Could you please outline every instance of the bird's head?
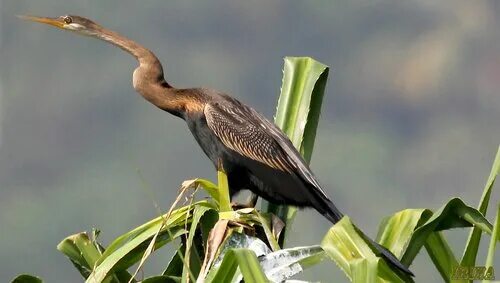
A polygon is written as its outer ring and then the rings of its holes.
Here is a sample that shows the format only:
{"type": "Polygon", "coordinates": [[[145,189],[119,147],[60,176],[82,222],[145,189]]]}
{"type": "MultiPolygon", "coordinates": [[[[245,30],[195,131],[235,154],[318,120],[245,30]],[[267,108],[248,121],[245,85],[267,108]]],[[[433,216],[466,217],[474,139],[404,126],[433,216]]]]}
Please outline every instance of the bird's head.
{"type": "Polygon", "coordinates": [[[54,26],[58,28],[75,32],[80,34],[92,36],[98,34],[102,29],[102,27],[94,22],[86,18],[74,15],[66,15],[54,18],[42,17],[29,16],[21,15],[19,18],[26,20],[42,23],[54,26]]]}

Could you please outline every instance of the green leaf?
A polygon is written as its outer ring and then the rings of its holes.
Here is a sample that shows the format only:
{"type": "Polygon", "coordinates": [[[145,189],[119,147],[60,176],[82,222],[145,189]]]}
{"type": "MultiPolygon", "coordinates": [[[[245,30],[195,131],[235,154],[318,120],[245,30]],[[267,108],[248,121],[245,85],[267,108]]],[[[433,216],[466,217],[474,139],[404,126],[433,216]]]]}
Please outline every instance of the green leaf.
{"type": "Polygon", "coordinates": [[[379,230],[377,238],[377,242],[390,250],[396,257],[401,258],[403,255],[415,229],[430,218],[432,215],[432,211],[425,209],[406,209],[397,213],[384,219],[379,227],[379,230]]]}
{"type": "Polygon", "coordinates": [[[356,280],[369,279],[376,275],[378,280],[393,282],[412,282],[412,279],[408,276],[401,277],[388,266],[385,262],[375,255],[370,247],[365,241],[351,222],[349,217],[345,216],[328,231],[322,241],[321,246],[329,257],[341,268],[349,279],[354,280],[354,276],[358,276],[356,280]],[[376,274],[373,269],[376,268],[376,274]]]}
{"type": "Polygon", "coordinates": [[[282,282],[307,268],[317,264],[325,258],[325,251],[319,246],[311,246],[307,247],[301,247],[285,249],[273,252],[259,258],[260,264],[267,278],[273,282],[282,282]]]}
{"type": "Polygon", "coordinates": [[[195,208],[192,216],[192,220],[190,229],[186,243],[186,246],[184,258],[184,264],[182,276],[182,282],[187,282],[189,276],[194,281],[200,270],[201,266],[201,260],[197,254],[191,259],[191,252],[193,248],[193,240],[200,220],[206,212],[207,212],[213,209],[210,207],[197,205],[195,208]]]}
{"type": "MultiPolygon", "coordinates": [[[[83,277],[86,278],[90,275],[97,261],[101,256],[102,252],[101,251],[102,249],[95,239],[91,240],[86,233],[77,233],[66,238],[58,244],[57,249],[67,256],[83,277]]],[[[115,282],[130,281],[131,276],[127,271],[124,270],[118,271],[108,278],[107,282],[115,282]]],[[[96,237],[95,233],[93,237],[96,237]]],[[[135,283],[135,280],[131,281],[135,283]]]]}
{"type": "Polygon", "coordinates": [[[100,282],[110,274],[113,270],[124,270],[141,260],[145,250],[148,248],[151,239],[158,233],[157,239],[154,245],[155,250],[172,240],[187,232],[184,228],[184,221],[188,213],[197,206],[204,206],[213,207],[213,205],[206,201],[200,201],[195,204],[183,207],[173,211],[168,219],[164,219],[167,215],[160,216],[117,238],[106,250],[97,262],[97,266],[88,278],[86,282],[100,282]]]}
{"type": "Polygon", "coordinates": [[[185,253],[185,244],[181,244],[180,246],[174,254],[167,266],[167,267],[162,274],[168,277],[178,277],[180,281],[180,279],[182,276],[183,269],[184,263],[183,256],[185,253]]]}
{"type": "MultiPolygon", "coordinates": [[[[486,215],[487,210],[493,186],[497,176],[500,172],[500,146],[499,146],[487,181],[482,194],[478,209],[483,215],[486,215]]],[[[462,257],[461,264],[463,266],[475,266],[476,259],[481,237],[481,230],[475,227],[470,233],[467,241],[466,248],[462,257]]]]}
{"type": "Polygon", "coordinates": [[[241,279],[240,273],[246,283],[254,283],[269,282],[265,275],[254,252],[248,249],[236,248],[238,249],[232,249],[225,253],[223,260],[219,267],[212,268],[204,282],[209,283],[215,282],[220,283],[239,282],[241,279]]]}
{"type": "MultiPolygon", "coordinates": [[[[105,252],[101,258],[100,257],[99,263],[101,262],[111,254],[128,243],[133,239],[137,238],[137,236],[143,234],[147,230],[153,230],[150,228],[154,227],[156,228],[160,227],[165,219],[166,215],[167,214],[157,217],[126,233],[122,235],[117,238],[107,247],[105,252]]],[[[184,206],[172,212],[166,224],[168,226],[173,226],[181,224],[185,217],[188,209],[192,209],[194,207],[184,206]]],[[[154,235],[154,233],[151,234],[154,235]]]]}
{"type": "Polygon", "coordinates": [[[364,258],[365,259],[359,259],[355,260],[350,264],[350,268],[352,276],[352,283],[375,283],[379,281],[378,274],[378,269],[379,259],[372,258],[368,259],[364,258]]]}
{"type": "MultiPolygon", "coordinates": [[[[450,276],[452,273],[452,268],[457,266],[458,262],[453,253],[451,249],[442,232],[433,232],[428,235],[425,245],[425,247],[432,261],[436,267],[445,282],[450,282],[451,279],[450,276]]],[[[467,281],[462,281],[454,280],[453,283],[465,282],[467,281]]]]}
{"type": "Polygon", "coordinates": [[[483,231],[491,234],[492,225],[484,217],[478,210],[466,205],[460,198],[453,198],[421,225],[414,232],[406,250],[401,260],[401,262],[407,266],[411,264],[415,257],[427,240],[427,239],[432,232],[450,229],[460,227],[469,227],[473,225],[479,228],[483,231]]]}
{"type": "MultiPolygon", "coordinates": [[[[282,129],[288,136],[294,145],[299,151],[307,162],[309,162],[312,154],[317,126],[319,120],[321,105],[328,76],[329,68],[325,65],[320,63],[309,57],[285,57],[284,61],[283,78],[280,97],[279,97],[275,120],[276,125],[282,129]]],[[[285,237],[285,233],[290,229],[292,221],[296,212],[296,208],[276,205],[263,201],[262,204],[262,211],[272,213],[276,215],[285,222],[286,226],[282,234],[280,243],[283,245],[285,237]]]]}
{"type": "Polygon", "coordinates": [[[479,229],[487,233],[491,233],[491,225],[480,212],[464,203],[459,198],[453,198],[435,213],[427,209],[407,209],[399,212],[385,219],[380,226],[378,236],[379,242],[393,252],[398,258],[402,258],[401,262],[407,266],[409,266],[424,244],[426,249],[435,265],[445,281],[449,281],[452,266],[459,265],[443,235],[436,232],[458,227],[469,227],[473,225],[479,229]]]}
{"type": "Polygon", "coordinates": [[[202,237],[202,245],[205,247],[207,243],[208,237],[210,232],[215,225],[219,219],[219,214],[217,210],[210,210],[205,213],[200,221],[200,226],[202,237]]]}
{"type": "Polygon", "coordinates": [[[218,177],[219,193],[219,197],[218,201],[220,206],[220,210],[221,212],[232,211],[232,208],[230,198],[227,176],[223,170],[222,169],[224,168],[219,168],[217,175],[218,177]]]}
{"type": "Polygon", "coordinates": [[[10,282],[14,283],[42,283],[43,281],[38,277],[26,274],[23,274],[19,275],[10,282]]]}
{"type": "MultiPolygon", "coordinates": [[[[493,267],[495,251],[497,242],[500,240],[500,202],[498,205],[496,218],[493,230],[492,236],[490,240],[487,257],[485,266],[488,267],[493,267]]],[[[487,281],[482,281],[485,282],[487,281]]]]}
{"type": "Polygon", "coordinates": [[[101,255],[100,251],[94,246],[92,242],[86,233],[82,232],[77,234],[72,235],[66,238],[57,245],[57,249],[67,256],[82,275],[85,279],[89,276],[93,269],[95,264],[101,255]]]}
{"type": "Polygon", "coordinates": [[[185,181],[182,185],[184,187],[194,187],[201,186],[210,196],[212,200],[216,202],[217,205],[219,205],[219,199],[221,198],[220,193],[221,193],[218,186],[210,181],[205,179],[197,178],[197,179],[185,181]]]}

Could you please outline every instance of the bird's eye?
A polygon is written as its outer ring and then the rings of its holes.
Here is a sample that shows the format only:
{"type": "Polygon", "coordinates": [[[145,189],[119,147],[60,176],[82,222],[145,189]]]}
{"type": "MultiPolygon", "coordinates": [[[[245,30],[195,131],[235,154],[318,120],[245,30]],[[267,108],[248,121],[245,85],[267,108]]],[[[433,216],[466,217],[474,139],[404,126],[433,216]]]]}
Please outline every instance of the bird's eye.
{"type": "Polygon", "coordinates": [[[71,24],[72,22],[72,18],[70,16],[67,16],[63,17],[64,22],[67,24],[71,24]]]}

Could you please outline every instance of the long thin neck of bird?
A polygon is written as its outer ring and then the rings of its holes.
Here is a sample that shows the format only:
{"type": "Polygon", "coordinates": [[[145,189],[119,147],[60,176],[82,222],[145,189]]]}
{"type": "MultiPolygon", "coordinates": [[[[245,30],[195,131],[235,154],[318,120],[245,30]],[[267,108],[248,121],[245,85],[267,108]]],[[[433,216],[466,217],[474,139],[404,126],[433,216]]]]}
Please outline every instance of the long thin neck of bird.
{"type": "Polygon", "coordinates": [[[162,66],[160,62],[153,52],[133,41],[111,30],[103,29],[98,33],[93,36],[111,43],[119,47],[134,56],[138,60],[139,66],[133,71],[133,83],[134,89],[138,92],[147,100],[156,106],[175,115],[179,116],[183,108],[182,104],[179,98],[175,93],[176,89],[170,86],[165,80],[162,66]]]}

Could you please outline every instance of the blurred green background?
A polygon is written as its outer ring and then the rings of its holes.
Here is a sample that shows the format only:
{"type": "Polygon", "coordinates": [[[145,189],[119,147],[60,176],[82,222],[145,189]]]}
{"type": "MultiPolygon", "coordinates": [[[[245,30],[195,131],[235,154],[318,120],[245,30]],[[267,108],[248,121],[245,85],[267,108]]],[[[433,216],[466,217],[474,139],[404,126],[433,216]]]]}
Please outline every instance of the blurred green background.
{"type": "MultiPolygon", "coordinates": [[[[16,19],[15,14],[57,16],[69,13],[88,17],[141,43],[153,50],[163,62],[167,80],[177,87],[206,86],[224,91],[253,106],[268,117],[272,118],[281,81],[282,57],[287,56],[311,56],[332,67],[311,166],[336,204],[369,234],[375,236],[378,224],[383,217],[408,207],[437,208],[454,195],[460,197],[473,206],[477,205],[500,139],[500,2],[456,0],[370,1],[205,1],[185,0],[113,1],[65,0],[30,1],[1,0],[0,10],[0,281],[4,282],[23,272],[33,273],[51,282],[78,282],[80,277],[64,256],[55,249],[56,244],[67,235],[96,227],[101,229],[104,243],[157,215],[150,193],[165,211],[173,201],[182,180],[200,176],[215,179],[214,169],[197,145],[183,122],[153,107],[133,91],[131,77],[136,64],[131,56],[105,43],[16,19]],[[141,173],[148,184],[141,181],[141,173]]],[[[318,243],[330,224],[315,212],[306,210],[298,214],[288,245],[307,245],[318,243]]],[[[417,282],[440,282],[440,277],[430,263],[426,252],[421,252],[412,268],[417,275],[417,282]]],[[[340,270],[328,262],[304,274],[305,278],[327,282],[346,281],[340,270]]],[[[171,255],[162,248],[147,265],[146,272],[159,272],[171,255]]],[[[467,233],[464,229],[446,233],[460,258],[467,233]]],[[[500,201],[497,187],[491,204],[500,201]]],[[[478,265],[484,264],[485,251],[480,254],[478,265]]],[[[497,255],[497,274],[500,269],[497,255]]]]}

